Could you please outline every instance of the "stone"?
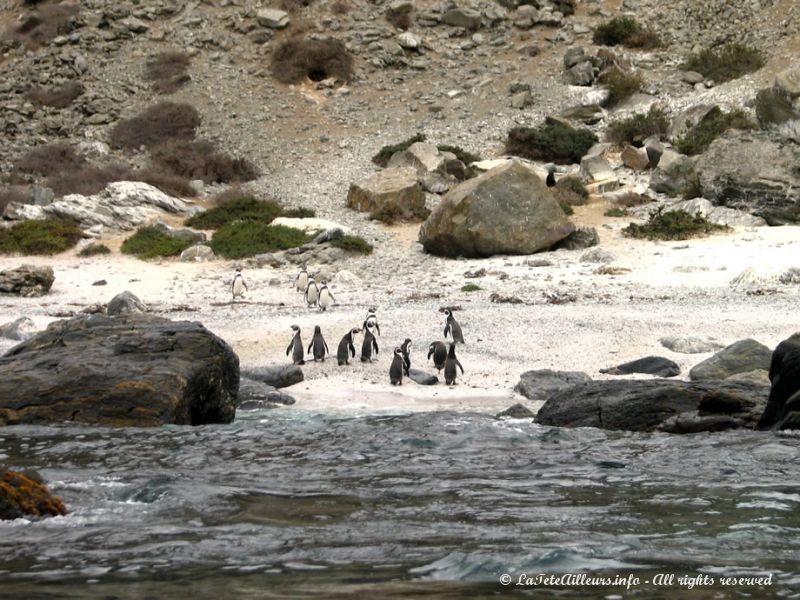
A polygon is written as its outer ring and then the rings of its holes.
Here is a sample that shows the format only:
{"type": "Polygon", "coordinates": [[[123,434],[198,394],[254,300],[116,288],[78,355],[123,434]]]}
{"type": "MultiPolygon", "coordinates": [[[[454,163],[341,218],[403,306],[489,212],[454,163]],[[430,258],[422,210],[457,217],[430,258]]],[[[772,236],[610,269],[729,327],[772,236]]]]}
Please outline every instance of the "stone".
{"type": "Polygon", "coordinates": [[[649,356],[608,368],[600,369],[601,373],[613,375],[642,374],[647,374],[667,378],[676,376],[680,374],[680,367],[673,361],[664,357],[654,356],[649,356]]]}
{"type": "Polygon", "coordinates": [[[586,104],[584,105],[574,106],[567,109],[561,113],[561,117],[565,118],[565,119],[577,121],[585,124],[592,125],[601,121],[604,117],[603,109],[597,104],[586,104]]]}
{"type": "Polygon", "coordinates": [[[673,118],[667,131],[667,138],[670,142],[674,143],[707,119],[719,114],[720,110],[718,106],[711,104],[702,104],[689,107],[679,113],[673,118]]]}
{"type": "Polygon", "coordinates": [[[704,82],[705,78],[702,74],[695,71],[685,71],[680,74],[680,80],[691,85],[704,82]]]}
{"type": "Polygon", "coordinates": [[[795,99],[800,97],[800,67],[795,65],[783,71],[776,76],[775,82],[775,86],[787,94],[790,98],[795,99]]]}
{"type": "Polygon", "coordinates": [[[772,355],[770,348],[752,339],[744,339],[736,342],[726,347],[709,358],[695,366],[690,371],[689,376],[692,381],[713,380],[723,380],[735,374],[761,369],[768,370],[772,355]]]}
{"type": "Polygon", "coordinates": [[[0,469],[0,520],[11,520],[19,518],[37,518],[49,516],[67,515],[67,510],[61,499],[51,493],[37,474],[30,472],[17,472],[0,469]]]}
{"type": "Polygon", "coordinates": [[[768,400],[765,409],[758,422],[758,429],[800,429],[800,333],[795,333],[787,339],[780,342],[770,358],[769,375],[771,386],[768,400]]]}
{"type": "Polygon", "coordinates": [[[614,171],[607,159],[602,155],[587,155],[581,158],[580,171],[580,175],[582,179],[592,182],[604,181],[615,177],[614,171]]]}
{"type": "Polygon", "coordinates": [[[725,381],[691,382],[657,379],[644,380],[595,381],[566,388],[550,396],[536,416],[536,422],[541,425],[565,427],[593,427],[612,430],[643,431],[660,431],[672,433],[690,433],[731,429],[753,429],[763,411],[768,388],[758,384],[725,381]]]}
{"type": "Polygon", "coordinates": [[[755,106],[757,118],[760,126],[764,129],[783,124],[789,121],[795,121],[800,120],[800,111],[796,110],[793,105],[792,98],[782,89],[775,87],[760,90],[756,96],[755,106]]]}
{"type": "Polygon", "coordinates": [[[643,146],[647,155],[650,164],[650,168],[654,169],[658,166],[660,159],[664,152],[665,148],[658,137],[654,135],[645,139],[643,146]]]}
{"type": "Polygon", "coordinates": [[[361,182],[351,184],[347,198],[347,206],[358,211],[367,211],[374,215],[379,215],[383,214],[404,219],[412,220],[423,218],[427,215],[424,192],[418,180],[416,169],[412,167],[397,167],[386,169],[361,182]]]}
{"type": "Polygon", "coordinates": [[[0,271],[0,293],[17,295],[25,297],[29,297],[42,296],[49,292],[55,280],[53,269],[48,266],[37,266],[25,264],[17,268],[3,271],[0,271]]]}
{"type": "Polygon", "coordinates": [[[0,337],[11,340],[18,341],[24,341],[34,336],[38,330],[32,320],[27,317],[20,317],[14,321],[0,326],[0,337]]]}
{"type": "Polygon", "coordinates": [[[214,260],[216,256],[212,249],[208,245],[202,244],[196,244],[186,249],[181,253],[180,258],[181,262],[205,262],[214,260]]]}
{"type": "Polygon", "coordinates": [[[620,155],[622,161],[625,166],[636,171],[643,171],[650,168],[650,161],[648,157],[647,152],[644,148],[637,148],[626,143],[620,155]]]}
{"type": "Polygon", "coordinates": [[[533,401],[546,401],[552,394],[574,385],[591,381],[591,377],[587,373],[576,371],[556,371],[548,369],[524,371],[520,376],[520,381],[516,384],[514,391],[533,401]]]}
{"type": "Polygon", "coordinates": [[[672,196],[679,196],[693,179],[695,172],[694,163],[691,158],[671,149],[665,149],[658,162],[658,166],[651,173],[650,186],[654,191],[672,196]]]}
{"type": "Polygon", "coordinates": [[[237,399],[237,410],[255,410],[267,408],[272,408],[278,405],[282,405],[286,406],[295,404],[295,399],[290,395],[280,391],[274,387],[265,383],[244,377],[240,377],[239,391],[237,399]]]}
{"type": "Polygon", "coordinates": [[[708,200],[704,198],[693,198],[693,199],[676,202],[666,205],[668,210],[682,210],[692,215],[698,215],[705,218],[712,223],[733,227],[737,226],[742,227],[756,227],[765,226],[766,222],[763,218],[755,216],[739,210],[719,206],[715,206],[708,200]]]}
{"type": "Polygon", "coordinates": [[[51,323],[46,330],[13,348],[0,359],[0,425],[50,423],[69,421],[116,427],[173,424],[195,425],[232,422],[239,383],[239,359],[226,343],[196,322],[172,321],[151,315],[126,314],[121,316],[87,315],[51,323]]]}
{"type": "Polygon", "coordinates": [[[513,95],[510,102],[512,108],[519,109],[525,109],[533,104],[533,97],[530,91],[522,91],[518,93],[513,95]]]}
{"type": "Polygon", "coordinates": [[[614,255],[607,251],[601,248],[593,248],[583,253],[579,259],[581,263],[607,264],[613,262],[615,259],[614,255]]]}
{"type": "Polygon", "coordinates": [[[724,347],[724,345],[711,339],[706,339],[695,337],[666,336],[661,338],[659,341],[663,346],[676,353],[689,354],[695,354],[713,352],[724,347]]]}
{"type": "Polygon", "coordinates": [[[422,42],[420,37],[410,32],[407,31],[402,33],[397,36],[397,41],[399,46],[405,49],[412,50],[416,50],[421,46],[422,42]]]}
{"type": "Polygon", "coordinates": [[[502,418],[525,419],[531,419],[535,418],[535,413],[521,403],[517,403],[505,410],[495,415],[495,418],[502,419],[502,418]]]}
{"type": "Polygon", "coordinates": [[[485,257],[497,254],[530,254],[549,248],[573,231],[573,227],[543,181],[532,168],[515,159],[506,162],[478,176],[452,187],[419,230],[419,240],[427,253],[445,256],[485,257]]]}
{"type": "Polygon", "coordinates": [[[425,142],[416,142],[410,146],[405,150],[398,152],[392,155],[387,164],[387,168],[414,168],[418,177],[422,177],[428,174],[436,172],[441,173],[445,172],[446,157],[439,151],[436,145],[425,142]]]}
{"type": "Polygon", "coordinates": [[[282,388],[290,386],[303,381],[304,377],[302,369],[296,365],[278,365],[276,366],[268,366],[243,369],[241,373],[243,377],[269,385],[276,388],[282,388]]]}
{"type": "Polygon", "coordinates": [[[205,242],[207,238],[205,233],[188,228],[174,228],[161,221],[158,221],[152,226],[165,235],[171,238],[192,243],[205,242]]]}
{"type": "Polygon", "coordinates": [[[128,314],[142,314],[148,312],[148,308],[139,298],[129,291],[125,291],[116,295],[108,304],[106,312],[109,316],[114,316],[128,314]]]}
{"type": "Polygon", "coordinates": [[[796,267],[791,267],[786,271],[779,276],[780,283],[785,284],[800,284],[800,268],[796,267]]]}
{"type": "Polygon", "coordinates": [[[282,29],[288,26],[290,22],[290,18],[289,14],[282,10],[265,8],[267,9],[259,9],[256,13],[256,19],[259,25],[275,29],[282,29]]]}
{"type": "Polygon", "coordinates": [[[580,86],[591,86],[596,77],[596,70],[592,62],[587,60],[579,63],[566,70],[565,74],[566,80],[569,85],[580,86]]]}
{"type": "Polygon", "coordinates": [[[423,371],[415,368],[409,368],[408,378],[420,385],[436,385],[439,381],[437,376],[423,371]]]}
{"type": "Polygon", "coordinates": [[[454,8],[445,12],[441,17],[441,21],[446,24],[455,27],[460,27],[469,30],[476,30],[480,28],[482,24],[481,14],[477,10],[454,8]]]}
{"type": "Polygon", "coordinates": [[[551,248],[555,250],[563,249],[567,250],[580,250],[596,246],[600,243],[599,235],[596,229],[592,227],[581,227],[576,229],[566,237],[557,243],[551,248]]]}
{"type": "Polygon", "coordinates": [[[563,62],[565,69],[569,69],[574,66],[580,63],[588,60],[585,50],[581,47],[574,46],[567,49],[564,55],[563,62]]]}

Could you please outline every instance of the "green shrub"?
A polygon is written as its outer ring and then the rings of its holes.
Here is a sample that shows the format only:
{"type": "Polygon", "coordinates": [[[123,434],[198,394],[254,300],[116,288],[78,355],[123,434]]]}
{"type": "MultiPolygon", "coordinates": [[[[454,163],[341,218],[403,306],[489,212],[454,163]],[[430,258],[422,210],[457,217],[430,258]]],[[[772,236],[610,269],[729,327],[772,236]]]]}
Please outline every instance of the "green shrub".
{"type": "Polygon", "coordinates": [[[425,135],[420,132],[412,137],[396,144],[384,146],[379,150],[377,154],[372,157],[372,162],[377,165],[382,167],[386,167],[392,155],[397,152],[405,150],[413,144],[419,142],[423,142],[427,139],[425,135]]]}
{"type": "Polygon", "coordinates": [[[758,70],[765,64],[764,58],[760,50],[743,44],[731,43],[715,49],[707,49],[688,57],[683,67],[687,70],[699,72],[705,77],[718,83],[728,81],[758,70]]]}
{"type": "Polygon", "coordinates": [[[509,131],[505,149],[506,154],[517,156],[531,160],[553,162],[561,164],[578,163],[585,154],[598,139],[590,130],[583,128],[574,128],[559,121],[549,120],[539,128],[519,127],[513,128],[509,131]]]}
{"type": "Polygon", "coordinates": [[[455,155],[457,159],[464,163],[466,166],[474,162],[479,162],[483,159],[478,155],[474,154],[457,146],[441,144],[436,147],[441,152],[449,152],[455,155]]]}
{"type": "Polygon", "coordinates": [[[62,252],[74,246],[82,237],[81,231],[74,222],[55,219],[33,220],[20,222],[7,229],[0,229],[0,254],[51,255],[62,252]]]}
{"type": "Polygon", "coordinates": [[[174,256],[178,255],[184,250],[190,246],[191,242],[174,238],[167,235],[159,229],[154,227],[141,227],[133,235],[124,240],[121,246],[121,252],[134,255],[140,258],[145,259],[174,256]]]}
{"type": "Polygon", "coordinates": [[[368,255],[373,252],[373,246],[360,236],[350,235],[346,235],[331,241],[331,245],[345,250],[351,252],[359,254],[368,255]]]}
{"type": "Polygon", "coordinates": [[[461,289],[462,292],[473,292],[481,290],[482,288],[476,284],[470,283],[469,284],[465,284],[461,289]]]}
{"type": "Polygon", "coordinates": [[[559,205],[563,211],[567,216],[570,216],[574,214],[574,210],[572,206],[568,201],[560,200],[559,201],[559,205]]]}
{"type": "Polygon", "coordinates": [[[699,215],[692,215],[682,210],[667,211],[657,210],[645,224],[640,225],[632,223],[623,230],[623,234],[629,237],[653,240],[681,240],[729,230],[729,227],[712,223],[699,215]]]}
{"type": "Polygon", "coordinates": [[[690,156],[703,153],[717,137],[721,135],[728,129],[753,129],[756,125],[748,118],[747,113],[740,109],[736,109],[726,114],[715,106],[702,120],[675,143],[675,147],[682,153],[690,156]]]}
{"type": "Polygon", "coordinates": [[[664,110],[653,105],[646,113],[636,113],[629,118],[613,122],[610,126],[607,135],[608,140],[613,143],[620,144],[627,142],[631,144],[640,145],[648,137],[652,135],[662,135],[667,132],[670,122],[664,110]]]}
{"type": "Polygon", "coordinates": [[[280,225],[272,225],[262,222],[249,220],[226,223],[215,232],[210,244],[216,255],[228,258],[243,258],[277,250],[284,250],[302,245],[310,240],[311,236],[299,230],[280,225]]]}
{"type": "Polygon", "coordinates": [[[610,97],[608,103],[608,107],[615,107],[640,90],[643,84],[643,77],[638,73],[625,71],[617,67],[612,67],[602,72],[598,78],[598,82],[607,86],[610,93],[610,97]]]}
{"type": "Polygon", "coordinates": [[[304,207],[296,207],[298,208],[283,209],[280,216],[290,218],[314,218],[316,215],[315,210],[304,207]]]}
{"type": "Polygon", "coordinates": [[[556,184],[556,189],[562,189],[567,190],[584,199],[588,198],[589,193],[585,185],[580,177],[572,175],[559,179],[556,184]]]}
{"type": "Polygon", "coordinates": [[[596,44],[610,46],[623,45],[634,47],[631,43],[636,44],[644,43],[639,39],[646,30],[632,17],[624,16],[616,17],[607,22],[596,27],[593,34],[593,42],[596,44]]]}
{"type": "Polygon", "coordinates": [[[90,257],[98,255],[106,255],[111,253],[111,251],[106,245],[102,244],[92,244],[85,247],[78,253],[79,256],[84,257],[90,257]]]}
{"type": "Polygon", "coordinates": [[[627,209],[619,207],[614,207],[609,209],[604,212],[604,216],[609,217],[624,217],[628,215],[627,209]]]}
{"type": "Polygon", "coordinates": [[[281,214],[282,208],[276,201],[261,201],[251,197],[243,197],[234,200],[230,200],[193,216],[186,220],[185,225],[191,227],[199,229],[217,229],[227,224],[240,220],[258,221],[265,225],[281,214]]]}

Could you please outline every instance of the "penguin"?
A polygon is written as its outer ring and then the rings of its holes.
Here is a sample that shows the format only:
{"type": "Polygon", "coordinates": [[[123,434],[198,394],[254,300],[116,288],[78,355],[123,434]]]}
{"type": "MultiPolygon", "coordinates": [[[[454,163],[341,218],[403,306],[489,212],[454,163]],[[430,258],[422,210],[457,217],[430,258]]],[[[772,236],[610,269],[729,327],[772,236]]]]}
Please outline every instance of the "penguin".
{"type": "Polygon", "coordinates": [[[368,310],[367,318],[366,316],[362,329],[366,330],[367,324],[372,323],[378,336],[380,336],[380,330],[376,315],[375,316],[376,308],[371,306],[368,310]]]}
{"type": "Polygon", "coordinates": [[[545,182],[547,187],[553,187],[556,185],[555,172],[556,168],[554,164],[547,165],[547,171],[548,173],[545,182]]]}
{"type": "Polygon", "coordinates": [[[462,366],[456,357],[455,352],[455,342],[450,345],[447,357],[444,367],[445,375],[445,380],[447,385],[455,385],[456,381],[457,370],[456,367],[460,368],[463,376],[464,371],[462,366]]]}
{"type": "Polygon", "coordinates": [[[358,328],[352,328],[341,340],[337,349],[337,360],[339,366],[345,365],[349,365],[349,358],[354,358],[356,354],[353,337],[362,331],[358,328]]]}
{"type": "Polygon", "coordinates": [[[394,357],[390,367],[390,381],[392,385],[402,385],[402,381],[404,368],[404,355],[403,350],[399,347],[394,348],[394,357]]]}
{"type": "Polygon", "coordinates": [[[288,357],[291,351],[293,363],[301,365],[305,363],[304,359],[303,344],[301,340],[301,332],[300,327],[292,324],[291,329],[295,332],[292,339],[286,350],[286,354],[288,357]]]}
{"type": "Polygon", "coordinates": [[[409,372],[411,364],[410,356],[411,348],[411,338],[406,338],[400,348],[402,350],[403,358],[403,370],[405,375],[409,377],[409,372]]]}
{"type": "Polygon", "coordinates": [[[306,302],[310,308],[316,305],[319,297],[319,290],[313,277],[308,277],[308,282],[305,291],[304,297],[306,302]]]}
{"type": "Polygon", "coordinates": [[[442,341],[435,341],[429,345],[428,358],[429,361],[433,355],[434,365],[440,373],[443,367],[444,367],[448,352],[447,346],[442,341]]]}
{"type": "Polygon", "coordinates": [[[322,334],[320,326],[318,324],[315,328],[312,340],[308,348],[307,353],[312,355],[312,349],[315,362],[319,360],[324,361],[328,352],[328,348],[322,334]]]}
{"type": "Polygon", "coordinates": [[[319,290],[318,305],[323,313],[329,305],[335,302],[335,299],[332,293],[328,287],[325,280],[322,280],[319,290]]]}
{"type": "Polygon", "coordinates": [[[449,334],[454,343],[458,342],[464,344],[464,340],[461,328],[460,326],[453,316],[450,309],[445,309],[446,321],[444,331],[444,336],[446,340],[449,334]]]}
{"type": "Polygon", "coordinates": [[[375,355],[377,355],[379,351],[378,345],[373,333],[372,334],[373,324],[368,322],[364,331],[364,339],[362,343],[361,358],[361,362],[372,362],[372,358],[373,350],[375,355]]]}
{"type": "Polygon", "coordinates": [[[296,290],[304,294],[308,284],[308,280],[309,276],[307,272],[306,265],[302,265],[300,273],[296,277],[295,282],[295,286],[296,290]]]}
{"type": "Polygon", "coordinates": [[[231,284],[232,302],[235,302],[236,298],[244,296],[244,292],[248,290],[248,288],[243,278],[240,267],[235,268],[235,274],[231,284]]]}

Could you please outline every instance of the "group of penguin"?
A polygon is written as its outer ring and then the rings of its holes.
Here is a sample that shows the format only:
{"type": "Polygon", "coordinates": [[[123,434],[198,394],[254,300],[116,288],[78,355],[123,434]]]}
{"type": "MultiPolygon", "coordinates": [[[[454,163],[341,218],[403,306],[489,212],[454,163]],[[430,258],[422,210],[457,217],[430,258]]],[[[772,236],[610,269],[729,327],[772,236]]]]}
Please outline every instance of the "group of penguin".
{"type": "MultiPolygon", "coordinates": [[[[295,280],[295,285],[296,289],[304,294],[304,299],[309,307],[318,306],[323,313],[336,300],[324,279],[318,287],[314,278],[308,274],[304,264],[301,271],[297,276],[295,280]]],[[[238,297],[243,297],[244,293],[248,289],[241,272],[241,268],[237,266],[231,285],[232,302],[235,302],[238,297]]]]}

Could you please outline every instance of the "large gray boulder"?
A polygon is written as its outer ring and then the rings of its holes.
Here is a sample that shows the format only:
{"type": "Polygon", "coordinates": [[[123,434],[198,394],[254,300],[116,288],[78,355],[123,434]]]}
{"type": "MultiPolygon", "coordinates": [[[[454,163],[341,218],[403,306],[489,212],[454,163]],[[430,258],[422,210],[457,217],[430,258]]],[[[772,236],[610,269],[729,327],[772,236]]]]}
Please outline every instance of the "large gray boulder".
{"type": "Polygon", "coordinates": [[[556,392],[575,385],[592,381],[590,376],[584,372],[572,371],[555,371],[548,369],[526,371],[520,375],[520,380],[515,387],[514,390],[529,399],[537,401],[544,401],[556,392]]]}
{"type": "Polygon", "coordinates": [[[145,303],[140,300],[136,295],[129,291],[125,291],[115,295],[108,304],[106,311],[109,316],[114,316],[132,313],[137,314],[142,314],[148,312],[148,308],[145,303]]]}
{"type": "Polygon", "coordinates": [[[0,271],[0,293],[10,294],[28,297],[32,297],[45,295],[51,288],[55,279],[54,273],[52,268],[48,266],[43,267],[25,264],[17,268],[3,271],[0,271]]]}
{"type": "Polygon", "coordinates": [[[800,222],[800,173],[796,167],[800,162],[800,146],[776,142],[765,132],[745,132],[736,130],[727,132],[712,143],[704,154],[698,156],[695,165],[703,197],[709,199],[713,204],[741,210],[764,218],[771,225],[780,225],[800,222]]]}
{"type": "Polygon", "coordinates": [[[389,160],[386,168],[405,167],[409,167],[414,168],[419,178],[433,173],[445,173],[445,167],[448,159],[439,151],[436,145],[425,142],[416,142],[403,151],[396,152],[389,160]]]}
{"type": "Polygon", "coordinates": [[[695,171],[694,163],[692,159],[672,149],[667,148],[661,155],[656,168],[652,172],[650,180],[650,186],[654,191],[672,196],[680,195],[694,177],[695,171]]]}
{"type": "Polygon", "coordinates": [[[82,316],[52,323],[45,331],[14,347],[0,359],[0,425],[72,421],[110,426],[155,426],[169,423],[195,425],[233,421],[239,382],[239,360],[231,348],[199,323],[182,321],[176,322],[154,316],[129,314],[115,317],[100,315],[82,316]]]}
{"type": "Polygon", "coordinates": [[[768,370],[773,350],[753,339],[744,339],[736,342],[726,347],[704,361],[693,367],[690,371],[690,379],[694,381],[701,380],[723,380],[740,373],[744,373],[756,370],[768,370]]]}
{"type": "Polygon", "coordinates": [[[594,381],[565,389],[551,396],[537,414],[536,422],[543,425],[567,427],[592,427],[614,430],[643,431],[661,431],[673,433],[690,433],[742,428],[753,429],[765,407],[768,387],[747,382],[690,382],[656,379],[654,380],[594,381]]]}
{"type": "Polygon", "coordinates": [[[771,388],[766,408],[759,421],[758,425],[759,429],[800,429],[800,333],[796,333],[786,340],[782,341],[776,348],[771,358],[769,373],[771,388]]]}
{"type": "Polygon", "coordinates": [[[355,210],[369,212],[374,216],[384,216],[392,220],[396,218],[405,219],[421,219],[428,215],[425,206],[425,196],[421,186],[418,181],[417,172],[414,167],[403,167],[387,168],[363,181],[351,184],[347,198],[347,206],[355,210]]]}
{"type": "Polygon", "coordinates": [[[304,380],[304,375],[302,369],[296,365],[277,365],[273,366],[255,367],[242,370],[242,376],[271,386],[275,388],[281,388],[291,386],[304,380]]]}
{"type": "Polygon", "coordinates": [[[427,253],[446,256],[485,257],[497,254],[530,254],[549,248],[572,232],[574,228],[545,184],[535,171],[518,160],[511,160],[457,186],[448,192],[420,229],[419,239],[427,253]]]}

